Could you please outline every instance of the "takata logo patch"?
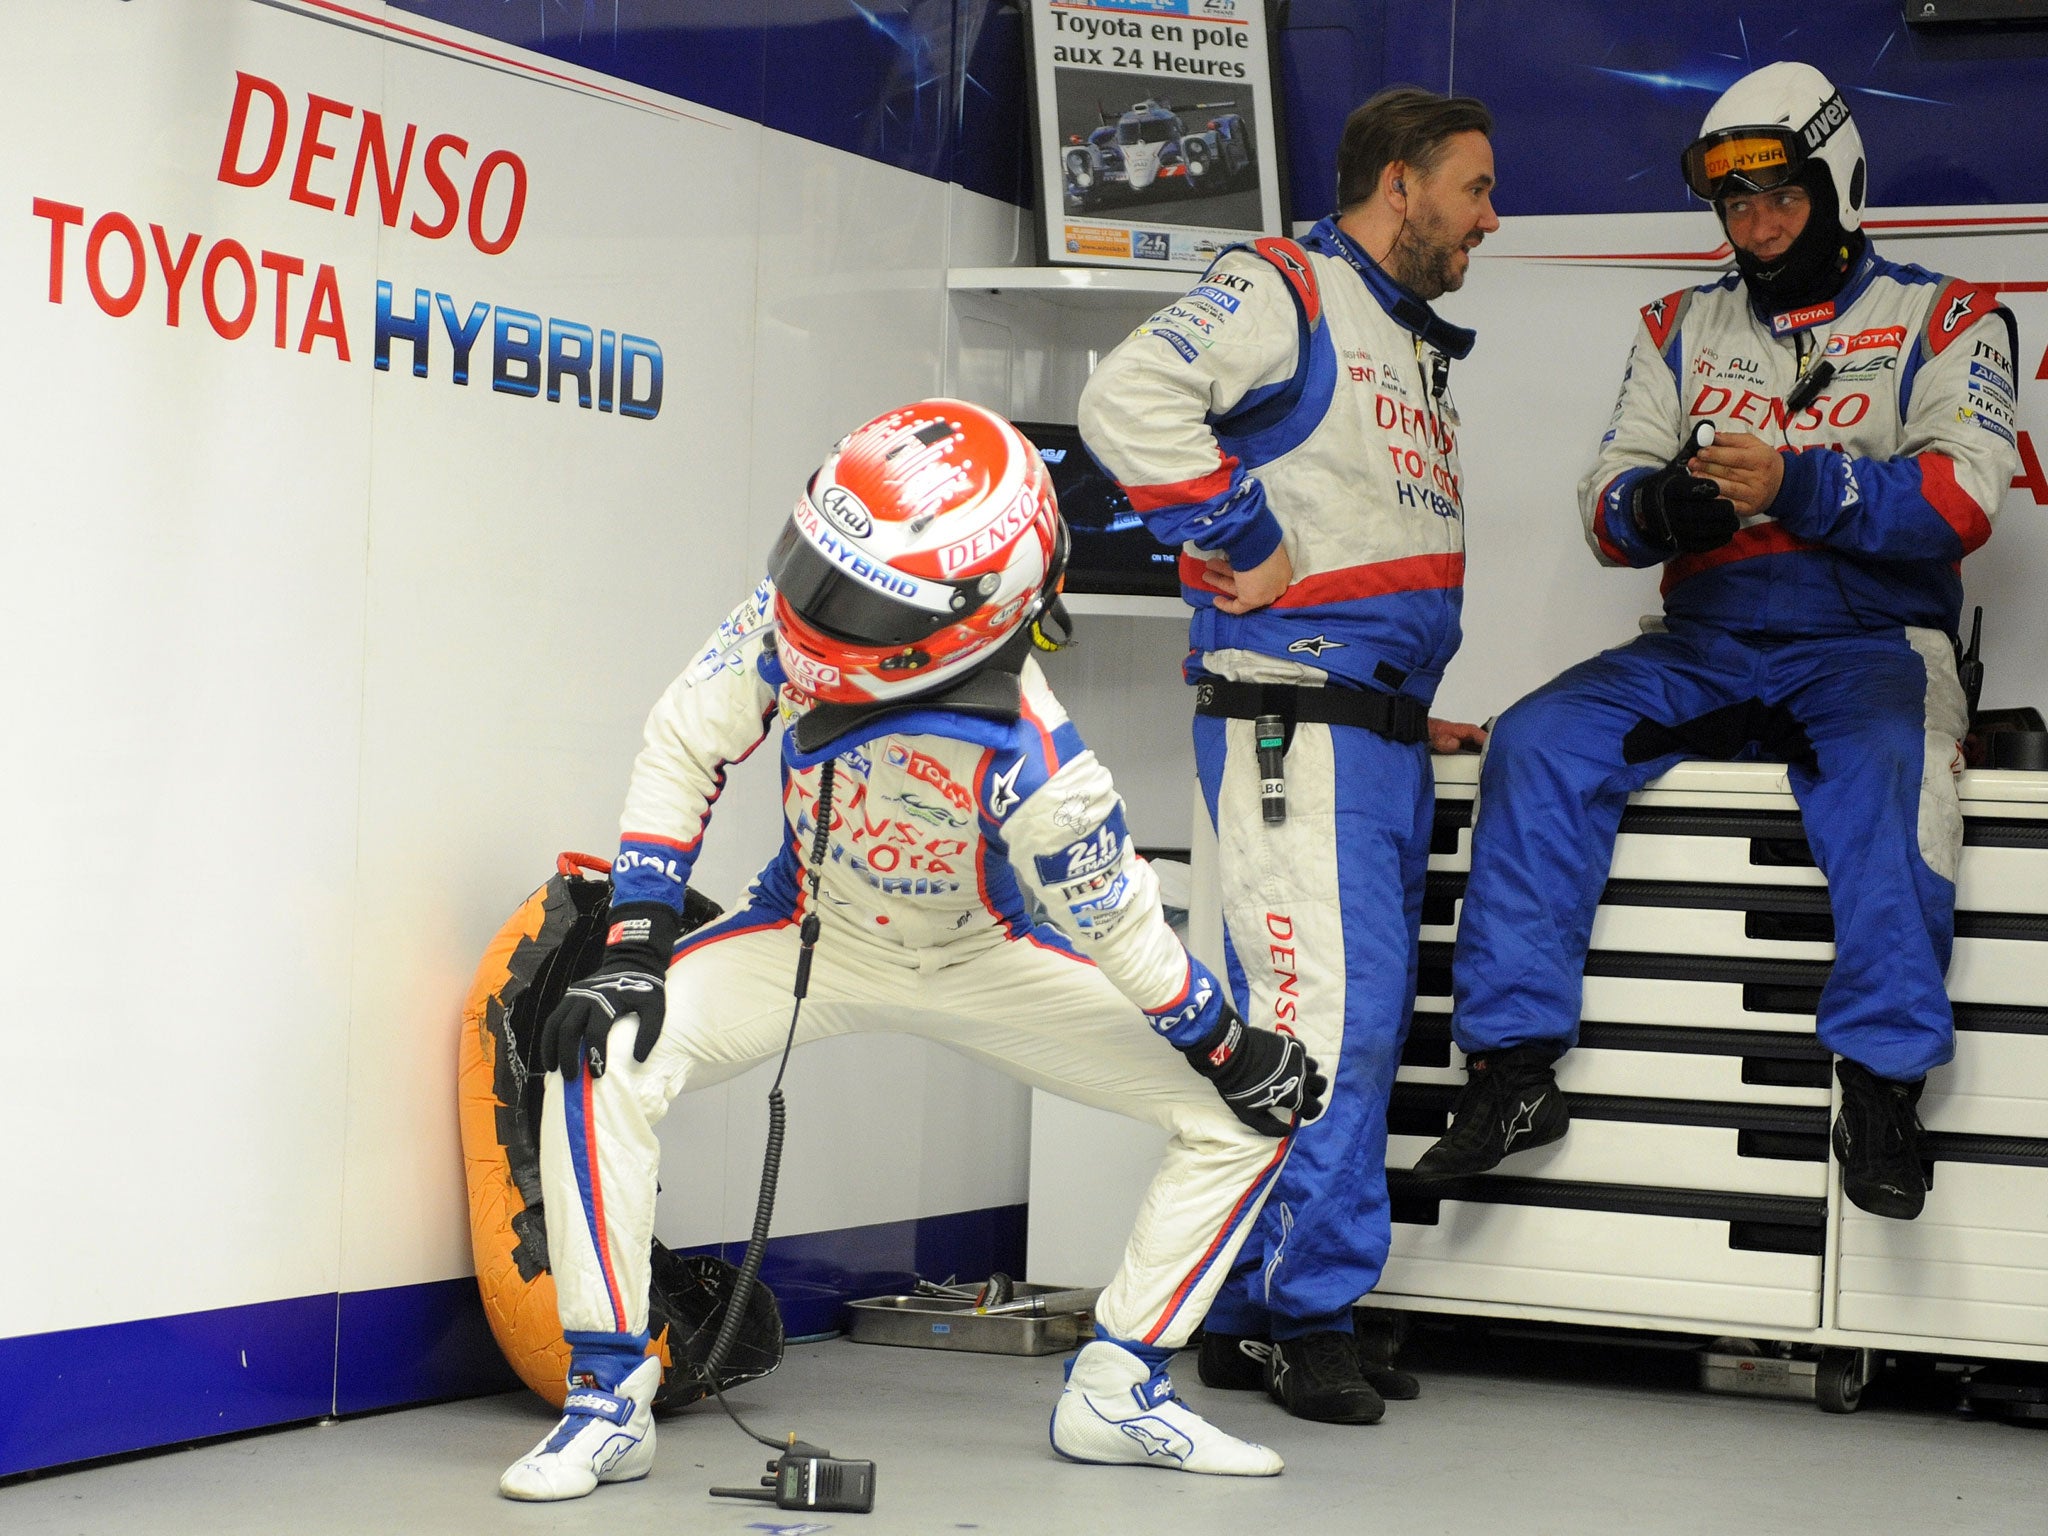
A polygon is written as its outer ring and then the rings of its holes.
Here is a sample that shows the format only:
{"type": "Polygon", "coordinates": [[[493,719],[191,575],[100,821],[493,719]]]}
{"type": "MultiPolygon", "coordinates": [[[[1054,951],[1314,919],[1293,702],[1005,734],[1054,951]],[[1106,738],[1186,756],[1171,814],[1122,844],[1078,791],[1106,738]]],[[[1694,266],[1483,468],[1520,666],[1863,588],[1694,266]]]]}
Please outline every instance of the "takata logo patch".
{"type": "Polygon", "coordinates": [[[1034,863],[1041,884],[1049,886],[1067,884],[1115,867],[1121,861],[1127,835],[1122,809],[1113,807],[1106,819],[1094,831],[1054,853],[1035,856],[1034,863]]]}

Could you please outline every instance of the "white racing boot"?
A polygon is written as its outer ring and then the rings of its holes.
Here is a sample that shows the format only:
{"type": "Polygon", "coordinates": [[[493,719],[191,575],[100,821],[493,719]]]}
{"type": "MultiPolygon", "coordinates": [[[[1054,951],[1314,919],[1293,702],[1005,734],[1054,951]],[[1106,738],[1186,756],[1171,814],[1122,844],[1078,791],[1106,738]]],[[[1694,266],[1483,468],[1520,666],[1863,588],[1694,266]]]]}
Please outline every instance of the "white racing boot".
{"type": "Polygon", "coordinates": [[[617,1394],[586,1386],[572,1388],[566,1398],[564,1417],[547,1437],[502,1475],[498,1491],[507,1498],[525,1501],[557,1501],[587,1496],[601,1483],[630,1481],[645,1477],[652,1467],[656,1434],[651,1405],[660,1383],[661,1362],[651,1356],[622,1380],[617,1394]]]}
{"type": "Polygon", "coordinates": [[[1280,1473],[1284,1465],[1279,1455],[1267,1447],[1236,1438],[1208,1423],[1175,1396],[1165,1367],[1153,1371],[1140,1357],[1110,1341],[1098,1340],[1085,1346],[1068,1366],[1067,1385],[1052,1414],[1050,1433],[1054,1451],[1066,1459],[1085,1463],[1142,1465],[1214,1475],[1269,1476],[1280,1473]]]}

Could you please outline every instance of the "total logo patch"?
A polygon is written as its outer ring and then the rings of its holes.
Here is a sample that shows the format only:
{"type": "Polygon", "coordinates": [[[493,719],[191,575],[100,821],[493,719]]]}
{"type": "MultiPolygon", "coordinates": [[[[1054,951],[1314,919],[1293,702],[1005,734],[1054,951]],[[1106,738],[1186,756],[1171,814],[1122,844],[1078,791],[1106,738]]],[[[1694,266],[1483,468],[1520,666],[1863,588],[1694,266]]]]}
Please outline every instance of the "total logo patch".
{"type": "Polygon", "coordinates": [[[1774,334],[1782,335],[1832,321],[1836,314],[1836,306],[1832,300],[1824,303],[1777,314],[1772,318],[1771,327],[1774,334]]]}
{"type": "Polygon", "coordinates": [[[1836,335],[1829,338],[1823,350],[1825,355],[1833,357],[1871,348],[1900,348],[1906,343],[1906,329],[1902,326],[1892,326],[1866,330],[1851,336],[1836,335]]]}

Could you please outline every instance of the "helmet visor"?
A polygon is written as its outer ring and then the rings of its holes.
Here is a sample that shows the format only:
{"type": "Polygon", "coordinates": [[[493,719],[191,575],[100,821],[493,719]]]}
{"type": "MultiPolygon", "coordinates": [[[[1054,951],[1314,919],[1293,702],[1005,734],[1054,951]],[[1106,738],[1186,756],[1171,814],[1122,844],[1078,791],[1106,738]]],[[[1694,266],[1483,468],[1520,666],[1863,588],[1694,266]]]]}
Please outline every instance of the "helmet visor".
{"type": "Polygon", "coordinates": [[[791,607],[817,630],[852,645],[885,646],[914,644],[965,618],[984,604],[979,581],[951,582],[910,576],[830,535],[830,552],[812,541],[793,518],[785,524],[768,558],[768,574],[791,607]]]}
{"type": "Polygon", "coordinates": [[[1721,130],[1700,137],[1681,155],[1681,169],[1687,186],[1695,195],[1710,203],[1735,193],[1769,191],[1792,181],[1809,156],[1798,130],[1769,126],[1742,126],[1721,130]]]}

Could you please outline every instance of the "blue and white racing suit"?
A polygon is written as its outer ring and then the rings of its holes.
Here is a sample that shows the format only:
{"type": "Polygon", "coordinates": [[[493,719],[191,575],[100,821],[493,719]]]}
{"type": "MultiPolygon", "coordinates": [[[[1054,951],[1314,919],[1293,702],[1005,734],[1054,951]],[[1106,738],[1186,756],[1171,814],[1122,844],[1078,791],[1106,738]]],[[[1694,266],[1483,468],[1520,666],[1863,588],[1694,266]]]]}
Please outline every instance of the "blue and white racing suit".
{"type": "MultiPolygon", "coordinates": [[[[1118,1270],[1095,1307],[1099,1331],[1158,1363],[1189,1338],[1242,1243],[1290,1146],[1246,1129],[1175,1049],[1201,1040],[1221,1022],[1222,990],[1165,925],[1153,871],[1134,851],[1111,777],[1085,746],[1033,662],[1025,663],[1014,716],[999,718],[912,705],[880,714],[807,752],[792,728],[781,737],[784,820],[779,848],[738,909],[682,938],[668,972],[666,1022],[647,1062],[632,1059],[633,1015],[619,1022],[603,1076],[549,1074],[542,1123],[541,1167],[561,1321],[576,1349],[637,1351],[645,1341],[659,1149],[655,1127],[676,1094],[729,1078],[778,1052],[788,1025],[822,766],[834,763],[817,949],[796,1043],[857,1030],[921,1034],[1038,1087],[1164,1126],[1173,1133],[1118,1270]],[[1054,926],[1032,921],[1034,897],[1054,926]]],[[[772,644],[771,587],[763,582],[655,706],[633,771],[614,876],[615,901],[681,905],[691,867],[727,770],[765,740],[780,713],[799,719],[804,700],[784,683],[772,644]]]]}
{"type": "Polygon", "coordinates": [[[1961,609],[1960,559],[1983,544],[2015,471],[2015,330],[1992,291],[1866,254],[1835,300],[1777,316],[1756,310],[1736,275],[1646,305],[1611,426],[1580,494],[1588,540],[1605,565],[1664,565],[1662,630],[1578,665],[1506,711],[1488,745],[1455,961],[1455,1037],[1466,1053],[1577,1036],[1586,950],[1626,796],[1692,752],[1663,731],[1751,700],[1790,712],[1812,746],[1789,770],[1817,863],[1828,878],[1838,956],[1818,1007],[1821,1042],[1884,1077],[1913,1081],[1952,1056],[1954,1020],[1945,991],[1962,825],[1955,783],[1967,717],[1951,648],[1961,609]],[[1668,558],[1647,544],[1629,512],[1634,486],[1671,458],[1699,420],[1771,440],[1784,454],[1784,482],[1767,515],[1752,516],[1724,548],[1668,558]],[[1789,421],[1783,405],[1800,376],[1824,359],[1835,372],[1814,402],[1789,421]]]}
{"type": "MultiPolygon", "coordinates": [[[[1267,240],[1225,253],[1191,292],[1155,315],[1098,365],[1080,402],[1083,438],[1163,543],[1184,543],[1180,579],[1193,612],[1189,671],[1239,682],[1348,687],[1430,700],[1459,641],[1464,559],[1456,414],[1445,387],[1449,361],[1470,351],[1472,334],[1448,325],[1374,265],[1328,220],[1301,242],[1267,240]],[[1284,541],[1295,580],[1273,605],[1239,617],[1218,611],[1202,576],[1204,552],[1223,551],[1238,571],[1262,562],[1284,541]]],[[[1282,1338],[1351,1326],[1350,1307],[1378,1282],[1391,1234],[1384,1170],[1388,1097],[1412,1010],[1433,790],[1426,746],[1398,743],[1355,726],[1299,723],[1286,756],[1286,822],[1264,823],[1252,722],[1196,716],[1197,771],[1217,836],[1231,986],[1246,1020],[1299,1035],[1332,1081],[1328,1110],[1301,1131],[1258,1229],[1209,1317],[1215,1331],[1282,1338]]]]}

